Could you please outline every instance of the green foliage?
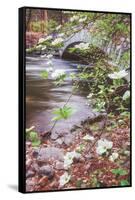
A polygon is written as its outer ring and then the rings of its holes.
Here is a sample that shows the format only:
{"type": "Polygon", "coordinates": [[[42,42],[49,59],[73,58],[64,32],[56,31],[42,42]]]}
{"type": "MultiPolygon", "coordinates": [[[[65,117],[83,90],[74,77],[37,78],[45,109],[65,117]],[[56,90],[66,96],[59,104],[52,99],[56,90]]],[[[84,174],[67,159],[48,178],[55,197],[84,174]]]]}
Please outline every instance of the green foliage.
{"type": "Polygon", "coordinates": [[[38,21],[36,22],[31,22],[30,27],[31,25],[31,31],[36,32],[41,32],[41,25],[43,27],[44,25],[44,31],[46,30],[45,26],[46,28],[46,23],[42,21],[38,21]]]}
{"type": "Polygon", "coordinates": [[[95,106],[94,111],[99,112],[104,112],[105,110],[105,102],[100,100],[101,99],[97,99],[96,103],[95,101],[95,106]]]}
{"type": "Polygon", "coordinates": [[[125,67],[126,68],[130,66],[130,50],[128,50],[123,53],[119,62],[120,65],[125,67]]]}
{"type": "Polygon", "coordinates": [[[76,186],[77,188],[81,188],[81,186],[83,182],[81,179],[76,181],[76,186]]]}
{"type": "Polygon", "coordinates": [[[74,112],[74,111],[71,107],[65,106],[63,108],[59,108],[54,110],[53,113],[53,114],[57,115],[51,120],[54,121],[55,121],[63,119],[68,119],[74,112]]]}
{"type": "Polygon", "coordinates": [[[113,169],[112,172],[113,174],[118,175],[118,176],[127,175],[127,170],[126,170],[119,168],[117,169],[113,169]]]}
{"type": "Polygon", "coordinates": [[[59,85],[63,84],[63,83],[65,80],[67,76],[65,73],[60,75],[56,78],[55,85],[59,85]]]}
{"type": "Polygon", "coordinates": [[[40,73],[40,74],[42,78],[47,79],[49,74],[47,74],[49,73],[45,70],[40,73]]]}
{"type": "Polygon", "coordinates": [[[108,55],[100,48],[91,44],[90,43],[88,49],[81,49],[73,47],[68,49],[69,53],[73,53],[80,56],[81,59],[82,57],[82,59],[84,58],[87,62],[87,60],[91,62],[89,63],[95,63],[99,62],[99,60],[109,59],[108,55]]]}
{"type": "Polygon", "coordinates": [[[93,176],[91,181],[92,187],[100,187],[101,186],[99,181],[98,180],[96,176],[93,176]]]}
{"type": "Polygon", "coordinates": [[[125,118],[126,116],[126,118],[130,118],[130,112],[125,111],[121,113],[121,116],[125,118]]]}
{"type": "Polygon", "coordinates": [[[121,186],[128,186],[129,184],[128,180],[124,179],[125,180],[121,180],[120,183],[121,186]]]}
{"type": "Polygon", "coordinates": [[[31,127],[30,129],[26,129],[26,139],[31,141],[33,147],[39,146],[41,142],[39,138],[38,133],[34,131],[31,131],[31,127]]]}
{"type": "Polygon", "coordinates": [[[54,21],[56,20],[50,19],[47,25],[47,29],[49,34],[50,34],[56,31],[56,27],[58,26],[58,22],[54,21]]]}

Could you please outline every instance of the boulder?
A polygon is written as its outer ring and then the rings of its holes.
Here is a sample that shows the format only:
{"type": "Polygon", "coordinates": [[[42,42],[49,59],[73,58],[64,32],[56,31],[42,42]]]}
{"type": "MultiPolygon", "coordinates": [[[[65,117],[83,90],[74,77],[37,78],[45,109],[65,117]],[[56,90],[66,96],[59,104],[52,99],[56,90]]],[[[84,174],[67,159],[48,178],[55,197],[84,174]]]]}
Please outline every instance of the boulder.
{"type": "Polygon", "coordinates": [[[41,167],[40,166],[38,174],[41,176],[46,176],[49,178],[47,179],[52,179],[54,176],[54,170],[52,166],[48,165],[45,165],[41,167]]]}
{"type": "Polygon", "coordinates": [[[62,149],[55,147],[48,147],[44,148],[45,147],[41,148],[41,149],[38,155],[37,160],[42,162],[46,162],[51,159],[62,161],[64,160],[64,153],[63,149],[62,149]]]}

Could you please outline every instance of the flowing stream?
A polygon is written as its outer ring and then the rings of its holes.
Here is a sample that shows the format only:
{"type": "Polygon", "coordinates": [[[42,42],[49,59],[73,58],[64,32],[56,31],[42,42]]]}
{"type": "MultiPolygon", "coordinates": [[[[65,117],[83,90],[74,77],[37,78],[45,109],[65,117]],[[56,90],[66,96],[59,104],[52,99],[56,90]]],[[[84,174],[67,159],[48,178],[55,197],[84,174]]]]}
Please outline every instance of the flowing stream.
{"type": "MultiPolygon", "coordinates": [[[[43,79],[39,73],[48,67],[46,59],[39,57],[27,57],[26,60],[26,124],[27,128],[28,128],[34,125],[39,133],[40,132],[46,131],[50,129],[53,123],[51,120],[54,116],[51,112],[56,108],[62,107],[70,96],[72,89],[72,82],[70,78],[67,78],[65,82],[62,86],[56,86],[53,79],[49,75],[49,79],[43,79]]],[[[79,125],[81,121],[82,121],[89,117],[92,117],[93,115],[91,108],[87,105],[87,101],[86,97],[88,93],[84,91],[73,94],[73,95],[67,105],[73,107],[75,111],[73,115],[69,119],[65,120],[61,120],[57,122],[55,127],[53,131],[58,132],[60,131],[65,132],[69,131],[74,125],[79,125]]],[[[54,70],[57,69],[62,69],[68,74],[72,72],[77,74],[77,63],[60,59],[53,58],[53,66],[54,70]]]]}

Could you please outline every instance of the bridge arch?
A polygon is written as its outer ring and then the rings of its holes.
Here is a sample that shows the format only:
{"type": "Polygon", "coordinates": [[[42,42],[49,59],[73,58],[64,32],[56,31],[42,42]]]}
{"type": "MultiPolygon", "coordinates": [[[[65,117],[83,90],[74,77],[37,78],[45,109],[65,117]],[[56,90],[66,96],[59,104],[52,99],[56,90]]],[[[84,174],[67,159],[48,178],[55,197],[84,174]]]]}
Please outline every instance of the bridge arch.
{"type": "Polygon", "coordinates": [[[64,45],[60,50],[60,55],[62,58],[64,53],[67,49],[67,48],[71,47],[74,43],[74,45],[77,44],[78,44],[82,42],[86,43],[91,41],[90,33],[89,33],[87,29],[82,29],[82,30],[74,34],[67,38],[65,42],[64,41],[64,45]]]}

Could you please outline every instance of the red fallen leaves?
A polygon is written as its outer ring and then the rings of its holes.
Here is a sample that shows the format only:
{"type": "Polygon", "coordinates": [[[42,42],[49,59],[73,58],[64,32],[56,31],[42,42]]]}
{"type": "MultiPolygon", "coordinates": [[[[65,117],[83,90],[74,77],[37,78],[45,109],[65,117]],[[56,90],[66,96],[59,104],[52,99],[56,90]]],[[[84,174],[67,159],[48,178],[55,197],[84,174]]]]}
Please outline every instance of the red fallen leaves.
{"type": "MultiPolygon", "coordinates": [[[[130,163],[129,156],[125,155],[124,156],[120,153],[124,150],[129,150],[130,138],[130,133],[129,129],[126,124],[126,126],[118,127],[119,128],[114,128],[110,131],[105,130],[102,136],[113,142],[113,147],[111,151],[115,151],[119,153],[118,159],[114,162],[109,161],[108,156],[101,156],[97,155],[95,146],[91,152],[92,156],[89,160],[85,158],[85,154],[89,152],[85,151],[83,154],[83,159],[78,161],[79,162],[74,162],[69,170],[69,174],[71,175],[71,180],[61,189],[59,185],[59,180],[65,171],[64,169],[59,170],[55,169],[55,165],[55,161],[49,161],[48,159],[48,164],[52,165],[55,170],[55,174],[53,179],[49,180],[46,176],[41,177],[36,174],[34,178],[28,178],[28,181],[31,181],[30,184],[31,184],[28,188],[28,191],[43,191],[52,190],[76,188],[84,188],[103,187],[107,187],[116,186],[120,185],[120,180],[127,180],[130,176],[130,163]],[[120,168],[127,170],[127,174],[125,175],[118,176],[112,173],[112,169],[117,169],[120,168]],[[32,182],[35,182],[32,186],[32,182]]],[[[87,134],[83,130],[79,137],[75,139],[73,144],[68,147],[63,145],[59,147],[62,148],[66,152],[74,151],[81,143],[85,143],[82,139],[85,134],[87,134]]],[[[29,163],[28,169],[32,169],[33,164],[28,159],[32,159],[33,163],[36,163],[36,159],[32,158],[32,147],[29,145],[27,145],[27,163],[29,163]]],[[[55,145],[52,140],[48,139],[43,141],[42,146],[48,146],[55,145]]],[[[94,131],[93,135],[96,139],[98,136],[98,131],[94,131]]]]}
{"type": "Polygon", "coordinates": [[[112,139],[114,147],[121,147],[121,149],[123,145],[129,141],[130,141],[129,135],[130,133],[129,134],[129,129],[126,129],[122,130],[119,128],[120,129],[116,129],[116,131],[112,133],[112,139]]]}

